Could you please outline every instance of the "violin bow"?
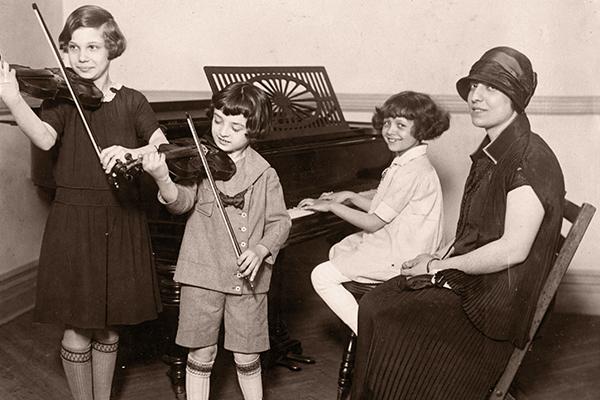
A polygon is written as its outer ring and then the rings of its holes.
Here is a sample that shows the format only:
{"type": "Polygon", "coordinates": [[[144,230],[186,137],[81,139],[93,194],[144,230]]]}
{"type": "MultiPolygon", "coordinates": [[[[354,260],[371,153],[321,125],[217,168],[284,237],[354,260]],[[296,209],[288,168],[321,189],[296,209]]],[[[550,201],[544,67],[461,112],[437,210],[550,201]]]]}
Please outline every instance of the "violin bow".
{"type": "Polygon", "coordinates": [[[52,50],[54,56],[65,79],[65,82],[73,99],[86,131],[93,145],[95,152],[100,160],[100,149],[95,140],[83,111],[78,95],[75,91],[66,72],[66,68],[58,50],[53,40],[49,30],[36,3],[32,3],[32,7],[47,40],[52,50]]]}
{"type": "MultiPolygon", "coordinates": [[[[220,214],[223,220],[237,259],[239,258],[242,252],[238,243],[235,237],[234,231],[217,190],[216,184],[210,170],[206,156],[201,146],[199,138],[192,119],[189,113],[186,113],[186,118],[204,169],[206,173],[208,181],[220,214]]],[[[248,283],[252,290],[254,290],[254,285],[247,276],[246,278],[248,283]]],[[[238,273],[238,278],[242,275],[238,273]]]]}

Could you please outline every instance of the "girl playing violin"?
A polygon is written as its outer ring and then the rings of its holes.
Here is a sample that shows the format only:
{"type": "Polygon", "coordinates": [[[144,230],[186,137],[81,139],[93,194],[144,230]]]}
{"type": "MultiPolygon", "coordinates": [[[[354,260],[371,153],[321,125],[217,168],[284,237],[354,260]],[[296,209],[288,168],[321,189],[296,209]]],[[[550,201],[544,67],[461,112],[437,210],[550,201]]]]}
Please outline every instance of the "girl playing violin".
{"type": "Polygon", "coordinates": [[[146,99],[141,93],[112,81],[109,75],[110,62],[124,52],[127,43],[110,12],[96,6],[81,6],[69,16],[59,37],[60,48],[65,52],[72,68],[80,77],[92,80],[105,96],[99,109],[83,111],[101,150],[99,163],[94,147],[85,132],[81,119],[73,103],[56,100],[44,100],[38,117],[21,97],[15,73],[4,60],[0,67],[0,97],[10,110],[19,126],[33,144],[45,150],[58,146],[58,156],[54,171],[57,188],[46,226],[40,254],[37,290],[37,301],[34,317],[37,322],[61,324],[64,328],[61,357],[68,384],[74,399],[109,399],[118,346],[117,326],[135,324],[156,318],[161,306],[154,270],[150,241],[145,217],[141,210],[119,201],[106,176],[118,160],[123,160],[126,153],[138,156],[167,141],[146,99]]]}
{"type": "Polygon", "coordinates": [[[211,104],[212,122],[211,128],[213,141],[235,161],[236,173],[227,181],[215,181],[242,253],[237,260],[207,179],[190,185],[175,184],[170,180],[164,154],[151,153],[143,157],[143,167],[157,182],[159,189],[159,199],[173,214],[182,214],[192,210],[186,226],[174,279],[182,283],[179,324],[176,342],[180,345],[190,348],[186,371],[187,400],[208,400],[211,370],[216,357],[219,330],[222,320],[225,328],[224,347],[233,352],[239,383],[245,400],[262,399],[261,367],[259,353],[269,349],[267,317],[267,292],[269,288],[272,266],[281,247],[288,237],[291,221],[285,206],[282,189],[276,171],[250,146],[250,141],[267,133],[270,126],[271,104],[264,92],[249,83],[233,83],[213,95],[211,104]]]}

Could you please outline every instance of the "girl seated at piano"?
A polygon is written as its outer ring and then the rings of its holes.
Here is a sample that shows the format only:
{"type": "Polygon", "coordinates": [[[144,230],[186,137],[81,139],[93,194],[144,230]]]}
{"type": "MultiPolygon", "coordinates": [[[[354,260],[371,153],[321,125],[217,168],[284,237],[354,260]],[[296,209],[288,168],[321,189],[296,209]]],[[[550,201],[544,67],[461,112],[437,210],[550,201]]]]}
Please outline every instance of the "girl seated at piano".
{"type": "Polygon", "coordinates": [[[383,171],[381,180],[373,198],[349,191],[322,194],[318,199],[304,199],[299,204],[300,208],[316,211],[331,212],[362,230],[346,237],[330,249],[329,260],[316,266],[311,275],[313,285],[317,293],[342,321],[358,335],[358,302],[342,284],[351,281],[374,284],[383,282],[400,274],[402,263],[425,251],[435,252],[441,243],[443,209],[442,192],[437,173],[427,157],[427,141],[439,136],[449,128],[450,115],[425,94],[405,90],[388,98],[381,108],[377,108],[372,118],[373,127],[381,134],[394,158],[389,167],[383,171]]]}
{"type": "Polygon", "coordinates": [[[174,280],[182,283],[179,322],[176,343],[189,348],[186,371],[187,400],[208,399],[211,370],[216,357],[220,324],[224,322],[224,347],[233,352],[239,385],[246,400],[262,399],[261,367],[259,353],[269,349],[269,338],[267,321],[267,297],[273,264],[278,253],[288,236],[291,224],[277,173],[250,145],[252,140],[268,133],[272,114],[271,104],[265,93],[250,83],[238,83],[231,84],[213,95],[210,109],[212,138],[217,146],[228,154],[236,166],[236,173],[228,181],[215,181],[242,253],[237,259],[207,180],[189,185],[176,184],[171,181],[164,155],[155,153],[144,158],[143,167],[156,180],[159,190],[159,199],[173,214],[181,214],[191,211],[184,234],[174,280]]]}
{"type": "Polygon", "coordinates": [[[60,99],[45,99],[37,116],[20,94],[16,72],[4,61],[0,61],[0,98],[10,110],[20,128],[35,146],[45,150],[56,149],[57,153],[53,176],[57,187],[44,232],[38,266],[37,291],[34,321],[44,323],[54,323],[63,328],[60,356],[71,394],[76,399],[109,399],[117,355],[119,334],[116,326],[137,324],[156,318],[161,307],[145,213],[135,205],[121,203],[107,176],[118,160],[124,161],[126,152],[137,156],[167,141],[146,98],[139,92],[113,81],[109,73],[111,62],[122,54],[126,47],[126,40],[113,17],[107,10],[96,6],[81,6],[70,14],[58,38],[60,48],[78,77],[91,81],[102,95],[96,109],[84,110],[91,131],[101,150],[98,155],[88,137],[74,102],[60,99]]]}

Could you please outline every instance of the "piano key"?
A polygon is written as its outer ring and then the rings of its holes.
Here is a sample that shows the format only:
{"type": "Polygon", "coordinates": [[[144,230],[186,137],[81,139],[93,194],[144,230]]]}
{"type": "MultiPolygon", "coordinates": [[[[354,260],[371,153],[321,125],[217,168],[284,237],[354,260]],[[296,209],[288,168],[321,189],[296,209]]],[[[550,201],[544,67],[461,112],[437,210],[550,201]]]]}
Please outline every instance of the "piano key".
{"type": "Polygon", "coordinates": [[[294,207],[287,210],[292,220],[305,216],[310,215],[315,213],[315,211],[304,209],[303,209],[296,207],[294,207]]]}

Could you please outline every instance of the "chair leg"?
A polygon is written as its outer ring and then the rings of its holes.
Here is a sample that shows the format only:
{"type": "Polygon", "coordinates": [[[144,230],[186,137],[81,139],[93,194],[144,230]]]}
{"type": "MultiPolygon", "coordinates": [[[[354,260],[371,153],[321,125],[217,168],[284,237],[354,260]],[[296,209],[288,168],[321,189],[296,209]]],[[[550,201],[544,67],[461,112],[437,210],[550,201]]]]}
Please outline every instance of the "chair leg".
{"type": "Polygon", "coordinates": [[[349,394],[352,382],[352,375],[354,367],[356,343],[357,337],[352,331],[349,336],[349,340],[346,348],[343,354],[342,360],[339,371],[337,400],[346,400],[349,394]]]}

